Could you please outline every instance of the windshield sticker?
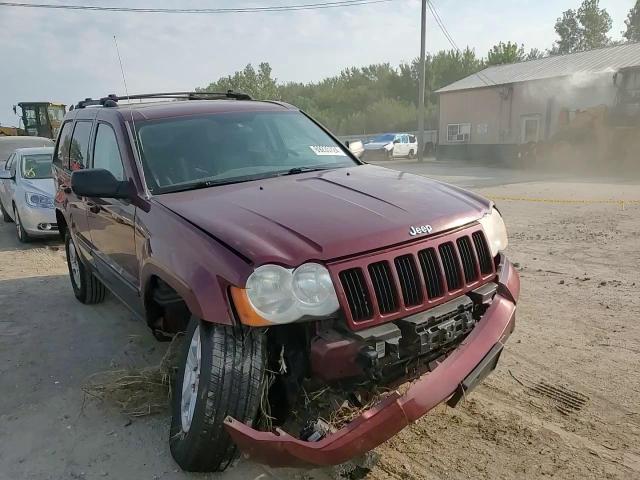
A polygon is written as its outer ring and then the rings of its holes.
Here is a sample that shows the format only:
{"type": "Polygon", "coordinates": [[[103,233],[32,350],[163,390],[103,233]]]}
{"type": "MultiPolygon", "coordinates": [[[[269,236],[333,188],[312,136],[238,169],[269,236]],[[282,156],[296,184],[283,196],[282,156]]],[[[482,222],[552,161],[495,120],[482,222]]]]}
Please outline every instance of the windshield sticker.
{"type": "Polygon", "coordinates": [[[347,156],[344,152],[340,147],[334,146],[308,146],[316,155],[321,156],[347,156]]]}

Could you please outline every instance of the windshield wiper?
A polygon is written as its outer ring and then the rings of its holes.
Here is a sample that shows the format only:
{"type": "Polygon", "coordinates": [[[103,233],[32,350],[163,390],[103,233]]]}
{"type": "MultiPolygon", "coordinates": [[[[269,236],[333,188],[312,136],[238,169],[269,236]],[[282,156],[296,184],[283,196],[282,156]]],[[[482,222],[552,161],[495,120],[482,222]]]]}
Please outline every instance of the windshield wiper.
{"type": "Polygon", "coordinates": [[[239,180],[210,180],[198,182],[172,187],[162,189],[161,194],[166,193],[173,193],[191,190],[206,188],[216,186],[240,183],[253,180],[254,179],[239,180]]]}
{"type": "Polygon", "coordinates": [[[278,173],[277,176],[282,176],[298,174],[302,173],[319,171],[330,170],[336,167],[307,167],[303,166],[301,167],[295,167],[283,172],[278,173]]]}

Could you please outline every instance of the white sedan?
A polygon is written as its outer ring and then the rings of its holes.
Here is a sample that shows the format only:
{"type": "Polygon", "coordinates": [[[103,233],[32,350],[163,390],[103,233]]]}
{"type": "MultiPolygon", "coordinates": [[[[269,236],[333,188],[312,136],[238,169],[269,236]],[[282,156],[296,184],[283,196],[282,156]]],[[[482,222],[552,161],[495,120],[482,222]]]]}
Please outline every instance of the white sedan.
{"type": "Polygon", "coordinates": [[[0,164],[0,210],[5,222],[15,221],[18,239],[22,242],[27,242],[33,237],[57,235],[58,231],[53,200],[54,191],[54,184],[52,176],[52,163],[53,147],[38,147],[36,148],[23,148],[15,150],[4,164],[0,164]]]}

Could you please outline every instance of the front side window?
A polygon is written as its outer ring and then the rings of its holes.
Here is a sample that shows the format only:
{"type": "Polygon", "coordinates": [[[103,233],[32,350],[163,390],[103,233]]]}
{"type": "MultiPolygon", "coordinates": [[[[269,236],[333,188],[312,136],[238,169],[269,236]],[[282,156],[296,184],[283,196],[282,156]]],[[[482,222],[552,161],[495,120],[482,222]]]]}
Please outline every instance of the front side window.
{"type": "Polygon", "coordinates": [[[9,170],[10,169],[13,162],[13,157],[14,159],[15,154],[11,154],[4,164],[4,168],[5,170],[9,170]]]}
{"type": "Polygon", "coordinates": [[[21,177],[28,179],[43,179],[52,177],[52,172],[51,168],[52,164],[52,154],[37,154],[35,155],[26,155],[22,157],[21,168],[21,177]]]}
{"type": "Polygon", "coordinates": [[[301,112],[238,112],[166,119],[157,121],[136,122],[137,131],[145,173],[149,189],[154,193],[159,193],[252,180],[312,170],[321,170],[358,165],[340,145],[301,112]]]}
{"type": "Polygon", "coordinates": [[[111,172],[117,180],[124,181],[124,171],[122,162],[115,133],[109,125],[102,123],[98,124],[94,148],[93,161],[93,167],[105,169],[111,172]]]}
{"type": "Polygon", "coordinates": [[[74,129],[69,150],[69,168],[73,171],[86,168],[90,135],[92,126],[92,122],[88,121],[77,121],[74,129]]]}

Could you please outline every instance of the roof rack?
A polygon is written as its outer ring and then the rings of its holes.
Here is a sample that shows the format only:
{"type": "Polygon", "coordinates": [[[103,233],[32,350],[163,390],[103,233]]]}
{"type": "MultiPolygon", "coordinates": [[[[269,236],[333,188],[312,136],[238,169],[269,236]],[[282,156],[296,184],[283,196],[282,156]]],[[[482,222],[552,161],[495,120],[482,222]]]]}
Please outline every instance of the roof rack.
{"type": "Polygon", "coordinates": [[[170,92],[158,93],[138,94],[126,96],[119,96],[112,94],[106,96],[98,99],[87,98],[78,102],[75,106],[71,106],[70,110],[73,109],[79,109],[91,106],[116,107],[119,100],[156,99],[172,99],[195,100],[209,100],[224,99],[247,100],[252,100],[251,96],[247,94],[229,90],[226,92],[170,92]]]}

